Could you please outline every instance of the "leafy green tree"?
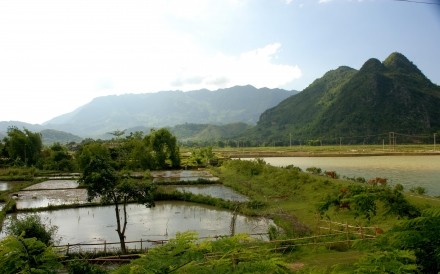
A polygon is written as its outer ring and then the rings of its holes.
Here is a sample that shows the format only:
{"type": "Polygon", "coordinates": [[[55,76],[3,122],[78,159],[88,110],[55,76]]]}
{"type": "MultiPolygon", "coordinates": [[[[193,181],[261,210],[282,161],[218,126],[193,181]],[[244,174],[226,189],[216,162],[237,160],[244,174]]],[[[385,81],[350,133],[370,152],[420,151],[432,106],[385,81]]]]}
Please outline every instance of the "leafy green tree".
{"type": "Polygon", "coordinates": [[[4,138],[5,148],[6,153],[9,158],[10,163],[17,165],[33,166],[37,163],[41,156],[42,144],[41,136],[39,133],[35,133],[25,129],[22,131],[15,127],[9,127],[7,133],[7,137],[4,138]]]}
{"type": "Polygon", "coordinates": [[[48,170],[67,171],[69,172],[74,170],[75,168],[73,157],[69,153],[67,147],[63,146],[59,143],[55,143],[43,151],[42,156],[43,154],[43,159],[42,168],[48,170]]]}
{"type": "Polygon", "coordinates": [[[39,274],[56,273],[62,266],[59,261],[59,257],[52,248],[47,246],[36,238],[25,238],[22,236],[8,236],[0,242],[0,268],[2,273],[9,274],[21,273],[25,274],[32,273],[39,274]]]}
{"type": "Polygon", "coordinates": [[[126,253],[125,240],[125,235],[128,215],[127,210],[127,204],[130,202],[135,202],[143,204],[148,207],[154,206],[154,200],[153,193],[155,189],[154,185],[146,181],[142,181],[130,179],[129,176],[118,173],[112,166],[108,157],[102,157],[102,155],[96,155],[89,160],[79,181],[87,187],[89,201],[99,197],[103,203],[109,203],[115,205],[115,211],[117,226],[116,230],[120,240],[122,253],[126,253]],[[122,207],[122,214],[121,211],[121,205],[122,207]]]}
{"type": "Polygon", "coordinates": [[[403,250],[410,250],[414,252],[417,258],[417,262],[422,268],[423,273],[439,273],[440,271],[440,209],[436,208],[434,209],[428,209],[422,212],[421,216],[415,218],[402,221],[388,233],[386,238],[392,247],[403,250]]]}
{"type": "Polygon", "coordinates": [[[157,130],[152,130],[149,136],[145,136],[145,140],[149,145],[154,153],[155,165],[155,169],[163,169],[167,167],[176,168],[180,166],[180,160],[179,149],[176,137],[171,134],[170,131],[164,128],[157,130]]]}
{"type": "Polygon", "coordinates": [[[80,146],[80,147],[76,153],[75,156],[78,166],[80,170],[84,170],[87,165],[89,164],[92,159],[96,157],[106,159],[109,161],[111,160],[110,152],[107,146],[100,142],[94,141],[88,141],[88,142],[80,146]]]}
{"type": "Polygon", "coordinates": [[[202,148],[197,148],[192,150],[190,158],[188,159],[188,163],[193,166],[205,166],[213,163],[217,161],[218,160],[216,156],[213,152],[211,147],[206,147],[202,148]]]}
{"type": "Polygon", "coordinates": [[[51,226],[43,224],[40,217],[37,215],[29,215],[22,219],[13,219],[7,229],[7,233],[14,236],[18,237],[22,235],[23,237],[28,238],[35,238],[42,242],[46,245],[50,245],[54,243],[55,234],[58,228],[55,226],[51,226]]]}

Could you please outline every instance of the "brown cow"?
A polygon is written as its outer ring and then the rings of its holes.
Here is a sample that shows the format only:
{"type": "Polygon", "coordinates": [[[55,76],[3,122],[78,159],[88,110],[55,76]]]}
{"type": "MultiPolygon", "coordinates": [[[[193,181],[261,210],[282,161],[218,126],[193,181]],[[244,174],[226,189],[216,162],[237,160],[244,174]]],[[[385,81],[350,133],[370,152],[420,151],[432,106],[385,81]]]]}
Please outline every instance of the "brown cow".
{"type": "Polygon", "coordinates": [[[385,186],[387,183],[387,178],[383,178],[377,177],[376,178],[370,179],[368,182],[368,184],[376,185],[380,184],[381,186],[385,186]]]}
{"type": "Polygon", "coordinates": [[[325,175],[334,179],[338,178],[337,177],[337,175],[335,171],[325,171],[325,175]]]}

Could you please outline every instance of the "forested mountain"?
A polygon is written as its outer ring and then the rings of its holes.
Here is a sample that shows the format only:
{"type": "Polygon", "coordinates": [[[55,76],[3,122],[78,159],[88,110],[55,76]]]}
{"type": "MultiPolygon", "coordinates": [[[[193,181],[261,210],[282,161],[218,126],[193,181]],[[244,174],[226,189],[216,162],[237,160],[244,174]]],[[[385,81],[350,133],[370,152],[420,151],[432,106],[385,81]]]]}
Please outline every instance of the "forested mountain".
{"type": "Polygon", "coordinates": [[[262,113],[256,127],[246,134],[249,138],[262,142],[271,142],[280,141],[285,144],[292,140],[310,140],[325,139],[329,141],[339,142],[342,138],[349,139],[353,142],[361,142],[368,139],[372,141],[380,135],[395,132],[409,135],[433,133],[440,130],[440,86],[434,84],[410,61],[400,53],[393,53],[382,62],[376,59],[370,59],[358,70],[347,67],[340,67],[327,73],[298,94],[288,98],[276,106],[262,113]]]}
{"type": "Polygon", "coordinates": [[[65,114],[52,119],[43,124],[46,128],[50,128],[68,132],[84,137],[93,137],[117,130],[121,130],[140,126],[149,127],[170,127],[175,125],[188,123],[211,124],[224,124],[241,122],[255,125],[260,114],[267,109],[276,105],[297,92],[278,89],[271,89],[265,88],[257,89],[251,86],[237,86],[235,87],[213,91],[201,90],[185,92],[177,91],[165,91],[156,93],[130,94],[99,97],[70,113],[65,114]]]}

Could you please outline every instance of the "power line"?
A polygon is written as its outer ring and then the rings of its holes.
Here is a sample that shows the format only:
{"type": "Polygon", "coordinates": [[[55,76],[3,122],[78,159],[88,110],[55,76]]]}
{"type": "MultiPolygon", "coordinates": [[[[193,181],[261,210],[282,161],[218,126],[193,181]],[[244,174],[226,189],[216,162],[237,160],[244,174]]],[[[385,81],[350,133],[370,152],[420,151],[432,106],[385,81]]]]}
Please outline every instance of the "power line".
{"type": "Polygon", "coordinates": [[[411,0],[394,0],[392,1],[406,2],[420,4],[436,5],[440,5],[440,3],[438,1],[434,2],[419,1],[411,0]]]}

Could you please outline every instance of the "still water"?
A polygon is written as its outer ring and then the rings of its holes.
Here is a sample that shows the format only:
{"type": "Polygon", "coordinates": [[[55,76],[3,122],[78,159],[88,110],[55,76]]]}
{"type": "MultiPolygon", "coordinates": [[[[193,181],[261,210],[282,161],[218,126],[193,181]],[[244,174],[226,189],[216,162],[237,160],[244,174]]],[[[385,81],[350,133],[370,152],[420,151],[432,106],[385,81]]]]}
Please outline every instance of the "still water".
{"type": "Polygon", "coordinates": [[[223,185],[217,184],[211,185],[176,185],[164,186],[169,189],[174,190],[181,192],[187,192],[198,195],[197,194],[210,196],[215,198],[219,198],[231,201],[246,202],[250,200],[247,197],[237,192],[230,188],[223,185]]]}
{"type": "Polygon", "coordinates": [[[282,166],[293,165],[299,167],[304,171],[309,167],[320,167],[323,171],[332,170],[337,172],[340,176],[353,177],[362,177],[368,180],[372,178],[379,177],[387,178],[391,185],[399,183],[403,185],[406,191],[413,187],[421,186],[425,188],[428,195],[436,196],[440,196],[440,155],[429,156],[371,156],[349,157],[273,157],[263,158],[267,163],[276,166],[282,166]]]}
{"type": "MultiPolygon", "coordinates": [[[[128,205],[128,224],[126,233],[127,241],[140,240],[165,240],[175,237],[177,232],[196,231],[200,237],[210,237],[230,234],[230,226],[233,215],[230,211],[188,202],[169,201],[165,202],[157,202],[155,208],[147,208],[143,205],[133,204],[128,205]]],[[[115,211],[113,206],[100,206],[98,207],[87,207],[37,212],[44,222],[58,226],[56,238],[60,239],[60,244],[89,243],[119,241],[116,231],[115,211]]],[[[238,215],[236,220],[235,233],[248,233],[252,234],[267,233],[269,226],[274,224],[271,220],[263,218],[249,217],[242,215],[238,215]]],[[[19,213],[14,215],[9,215],[8,218],[22,217],[30,213],[19,213]]]]}
{"type": "Polygon", "coordinates": [[[0,181],[0,191],[4,191],[8,190],[12,188],[12,183],[10,182],[0,181]]]}

